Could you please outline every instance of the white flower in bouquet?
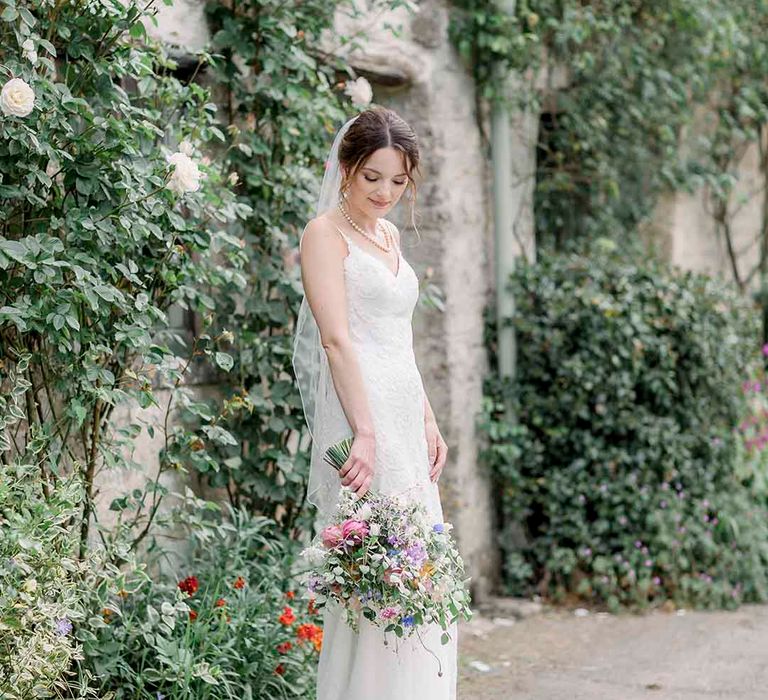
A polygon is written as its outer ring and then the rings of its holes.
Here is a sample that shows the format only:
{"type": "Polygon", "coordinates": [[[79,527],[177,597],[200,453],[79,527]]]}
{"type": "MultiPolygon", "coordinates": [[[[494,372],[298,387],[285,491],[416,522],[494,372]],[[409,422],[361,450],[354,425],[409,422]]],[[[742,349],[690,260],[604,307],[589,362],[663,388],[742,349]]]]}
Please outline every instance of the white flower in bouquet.
{"type": "Polygon", "coordinates": [[[354,106],[362,108],[366,107],[370,104],[373,94],[371,84],[362,76],[353,81],[347,81],[344,93],[349,96],[354,106]]]}
{"type": "Polygon", "coordinates": [[[13,78],[6,83],[0,92],[0,110],[7,116],[26,117],[31,113],[34,107],[35,99],[35,94],[32,88],[23,79],[17,78],[13,78]]]}
{"type": "Polygon", "coordinates": [[[196,163],[185,153],[178,151],[167,158],[169,165],[173,166],[173,171],[167,185],[167,187],[178,194],[183,194],[187,192],[194,192],[198,190],[200,186],[200,181],[202,174],[199,170],[196,163]]]}

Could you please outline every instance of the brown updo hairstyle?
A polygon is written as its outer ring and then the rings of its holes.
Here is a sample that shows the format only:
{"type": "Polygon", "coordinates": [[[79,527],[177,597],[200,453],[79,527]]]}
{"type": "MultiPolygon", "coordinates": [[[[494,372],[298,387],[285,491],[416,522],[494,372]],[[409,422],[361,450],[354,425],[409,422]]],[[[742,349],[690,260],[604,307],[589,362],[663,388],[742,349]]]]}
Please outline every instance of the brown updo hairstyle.
{"type": "Polygon", "coordinates": [[[338,156],[339,162],[349,175],[345,179],[343,175],[340,190],[343,190],[371,155],[380,148],[390,147],[400,151],[404,154],[406,172],[409,182],[406,189],[406,195],[410,191],[410,222],[415,227],[416,186],[413,173],[420,173],[419,168],[420,156],[417,138],[412,128],[393,110],[376,105],[360,113],[355,121],[350,125],[339,146],[338,156]]]}

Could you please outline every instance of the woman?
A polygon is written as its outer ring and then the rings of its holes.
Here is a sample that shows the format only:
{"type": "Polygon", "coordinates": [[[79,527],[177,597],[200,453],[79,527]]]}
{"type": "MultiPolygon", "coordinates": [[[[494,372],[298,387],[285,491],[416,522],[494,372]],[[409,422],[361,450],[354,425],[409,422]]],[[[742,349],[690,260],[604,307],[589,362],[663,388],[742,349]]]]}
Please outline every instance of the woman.
{"type": "MultiPolygon", "coordinates": [[[[401,253],[399,230],[383,217],[406,195],[413,204],[415,193],[413,174],[420,161],[415,133],[394,111],[376,106],[348,121],[337,134],[328,160],[315,218],[307,224],[300,242],[301,268],[305,297],[299,315],[294,353],[294,367],[313,441],[308,498],[317,508],[316,527],[318,532],[331,517],[342,484],[360,496],[369,490],[383,494],[407,493],[423,502],[435,523],[444,521],[437,484],[448,453],[424,389],[413,352],[411,320],[419,292],[418,278],[401,253]],[[348,460],[338,473],[321,459],[328,446],[352,434],[353,442],[348,460]]],[[[317,676],[317,700],[452,700],[456,692],[456,625],[451,626],[449,644],[440,645],[440,627],[434,624],[420,630],[421,642],[415,636],[399,641],[397,653],[384,644],[383,630],[362,617],[358,634],[347,627],[340,607],[330,604],[324,608],[324,635],[317,676]],[[441,676],[435,658],[426,647],[440,658],[441,676]]]]}

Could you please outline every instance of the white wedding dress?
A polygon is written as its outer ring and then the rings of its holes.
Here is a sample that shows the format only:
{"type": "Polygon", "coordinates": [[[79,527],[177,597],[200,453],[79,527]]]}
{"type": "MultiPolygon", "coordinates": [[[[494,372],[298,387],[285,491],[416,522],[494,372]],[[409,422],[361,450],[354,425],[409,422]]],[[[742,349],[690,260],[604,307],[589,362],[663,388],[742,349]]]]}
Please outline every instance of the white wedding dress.
{"type": "MultiPolygon", "coordinates": [[[[344,261],[349,330],[363,377],[375,432],[375,475],[369,490],[384,494],[409,492],[424,503],[434,523],[444,522],[437,483],[430,482],[428,452],[424,424],[424,389],[413,351],[412,316],[419,295],[418,278],[398,248],[398,270],[394,274],[384,261],[360,247],[337,227],[350,252],[344,261]]],[[[342,609],[335,603],[323,608],[323,641],[317,672],[317,700],[456,700],[457,623],[448,630],[452,639],[445,645],[440,644],[442,629],[436,624],[422,627],[420,631],[423,646],[415,634],[408,638],[396,638],[393,633],[387,633],[388,646],[384,645],[384,630],[361,616],[359,633],[354,633],[345,621],[342,609]],[[439,658],[443,676],[438,675],[438,661],[424,646],[439,658]]],[[[325,387],[329,415],[323,416],[323,425],[335,427],[326,433],[329,444],[352,434],[333,387],[325,387]]],[[[325,514],[319,514],[317,528],[322,526],[325,514]]]]}

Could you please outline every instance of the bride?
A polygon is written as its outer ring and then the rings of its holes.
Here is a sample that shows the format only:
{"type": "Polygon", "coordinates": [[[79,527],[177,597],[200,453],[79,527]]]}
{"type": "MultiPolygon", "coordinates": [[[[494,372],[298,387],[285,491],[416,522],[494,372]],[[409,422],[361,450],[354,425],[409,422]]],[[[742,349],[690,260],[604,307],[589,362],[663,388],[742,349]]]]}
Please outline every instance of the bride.
{"type": "MultiPolygon", "coordinates": [[[[405,193],[413,208],[415,189],[413,174],[419,163],[418,141],[410,126],[392,110],[374,106],[346,122],[337,133],[330,152],[314,218],[305,227],[299,244],[304,295],[297,322],[293,363],[312,440],[312,450],[307,500],[317,508],[315,523],[317,533],[329,521],[342,485],[361,495],[369,490],[382,494],[407,494],[423,502],[434,523],[444,521],[437,483],[446,462],[447,449],[424,389],[413,351],[412,314],[419,295],[418,277],[402,255],[399,229],[385,218],[405,193]],[[349,458],[338,473],[321,459],[328,446],[348,436],[354,436],[349,458]]],[[[441,629],[435,622],[421,628],[420,635],[398,640],[397,651],[385,643],[382,629],[362,617],[359,632],[352,632],[337,604],[323,607],[323,644],[317,671],[317,700],[453,700],[456,696],[457,625],[452,623],[449,644],[440,644],[441,629]],[[438,674],[434,655],[438,655],[442,672],[438,674]]]]}

